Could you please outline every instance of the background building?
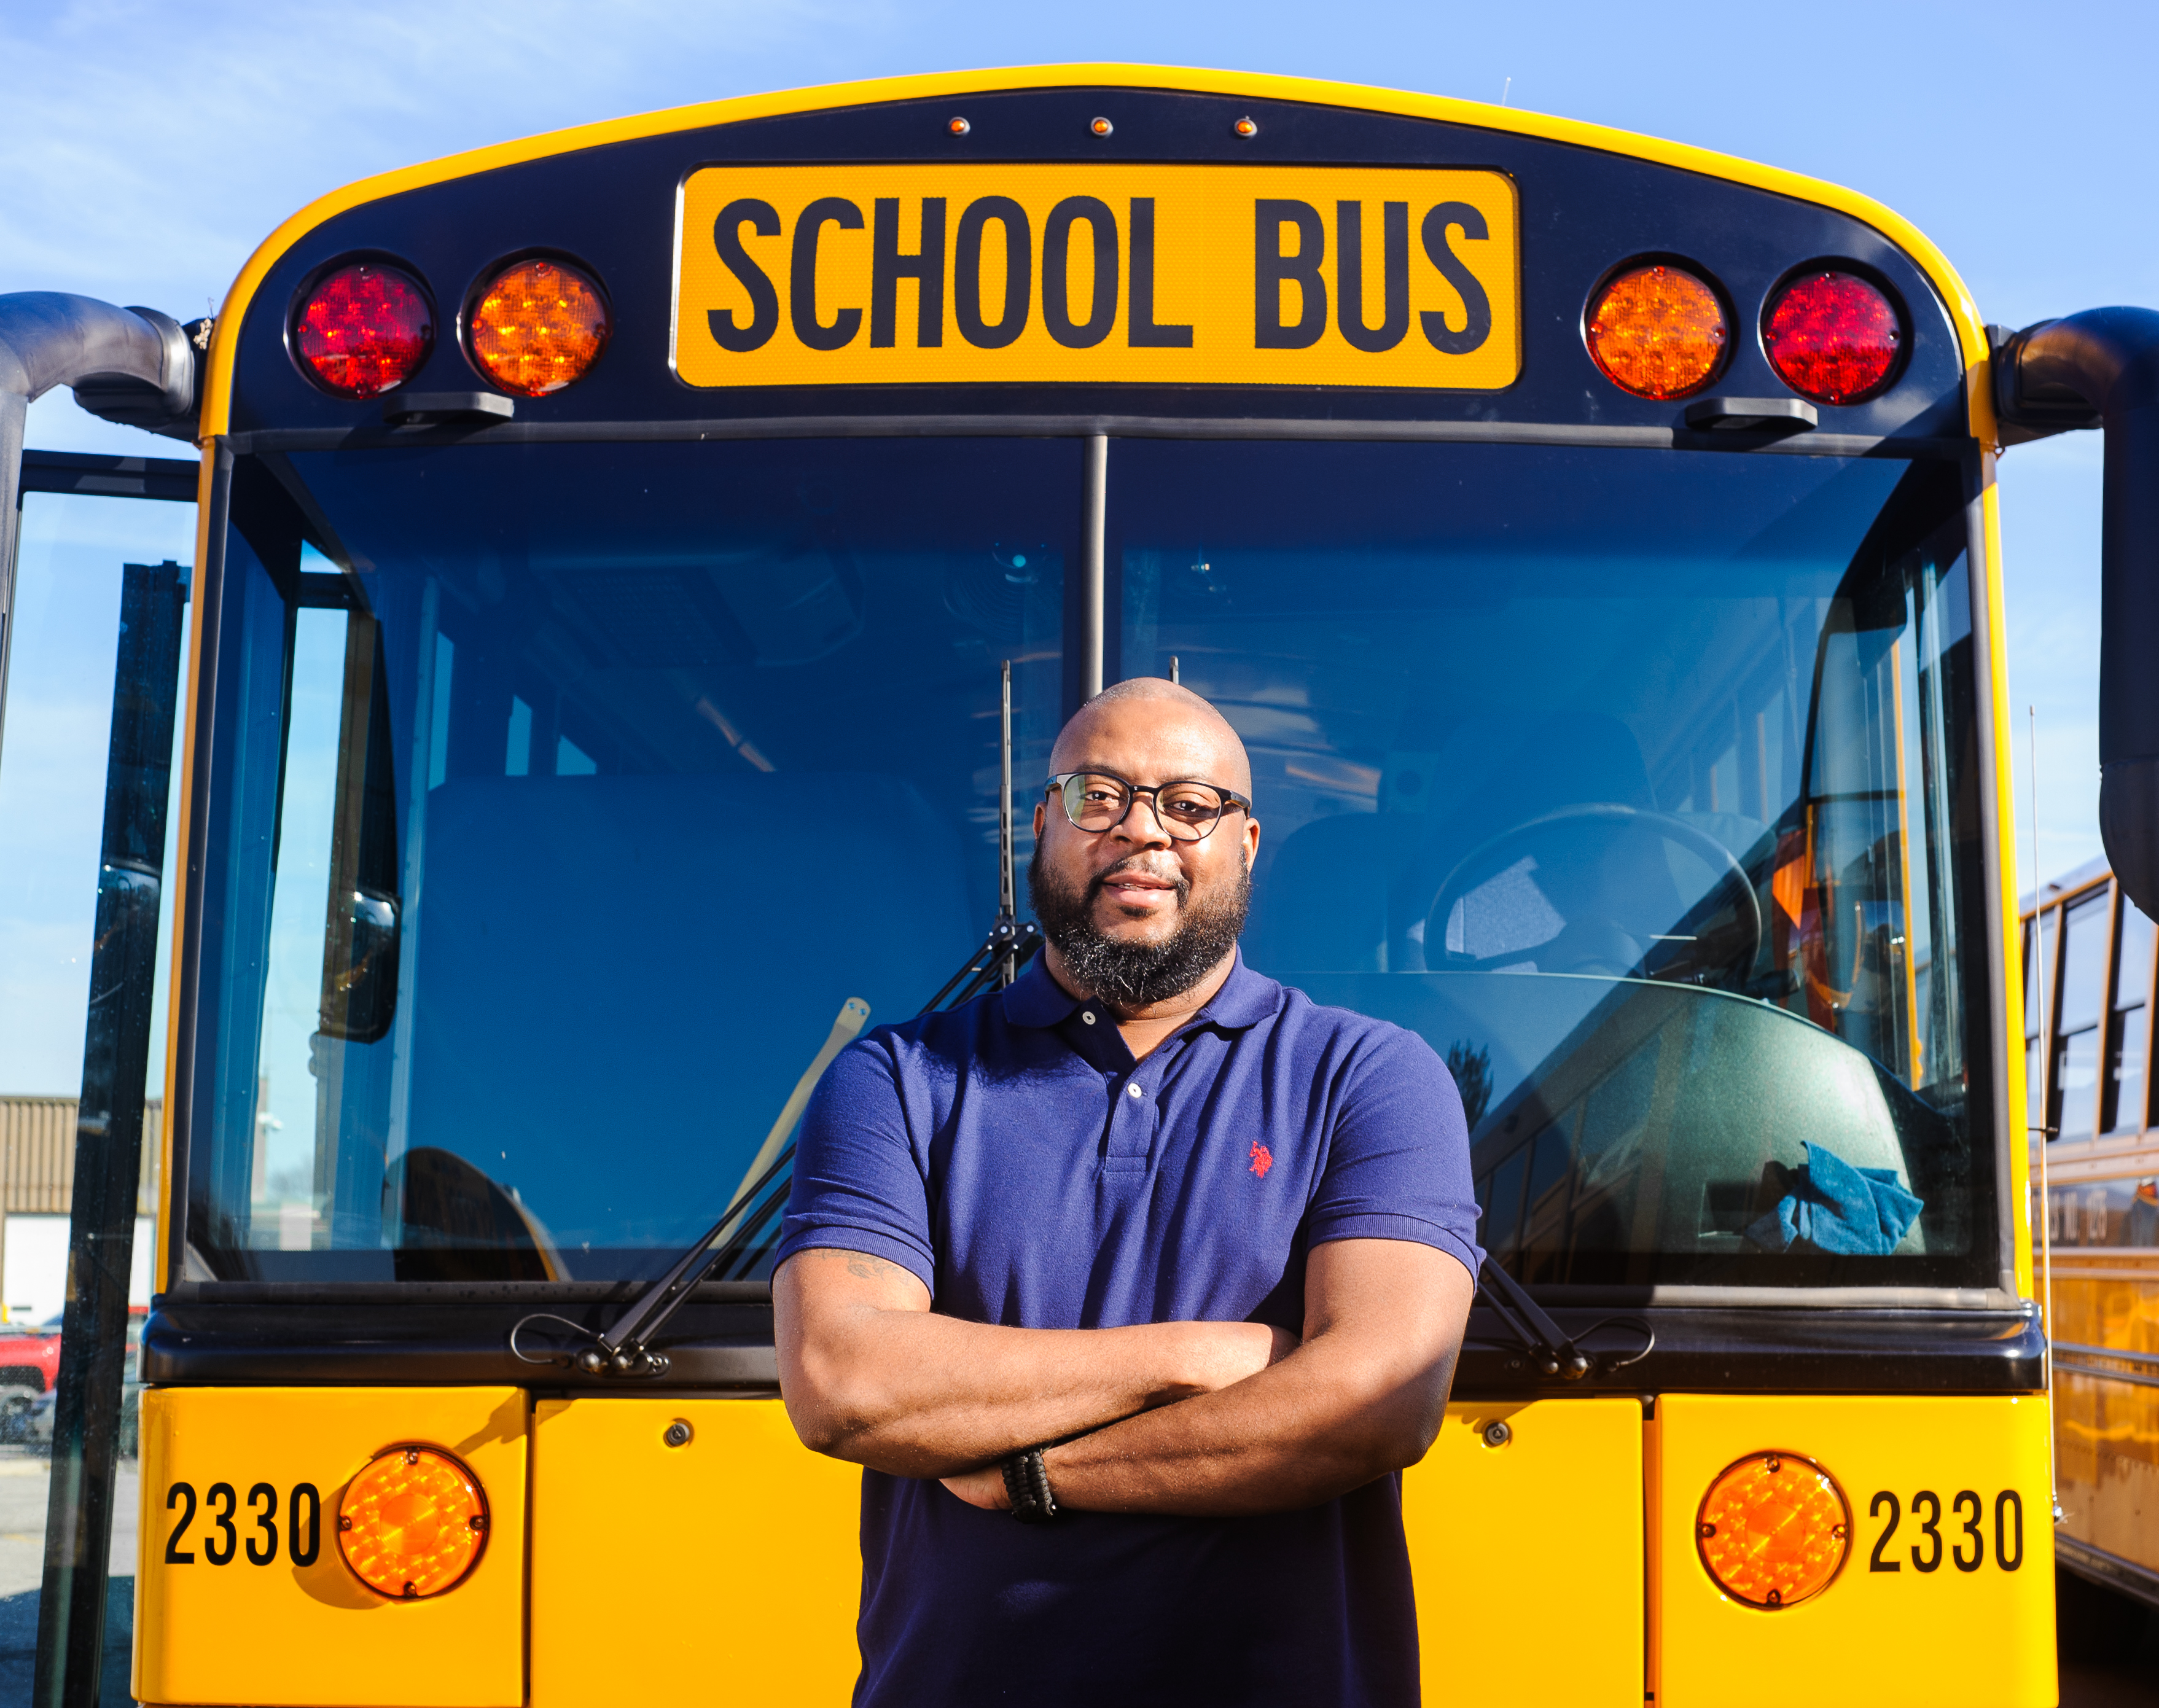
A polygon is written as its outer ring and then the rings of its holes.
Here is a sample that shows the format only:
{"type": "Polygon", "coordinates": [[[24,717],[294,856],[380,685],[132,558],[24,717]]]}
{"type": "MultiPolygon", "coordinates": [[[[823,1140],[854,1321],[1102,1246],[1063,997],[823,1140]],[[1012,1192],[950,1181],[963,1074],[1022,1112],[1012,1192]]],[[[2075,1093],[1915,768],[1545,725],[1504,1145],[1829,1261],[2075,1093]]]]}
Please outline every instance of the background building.
{"type": "MultiPolygon", "coordinates": [[[[56,1096],[0,1096],[0,1301],[8,1321],[40,1323],[59,1317],[65,1300],[70,1214],[77,1129],[77,1099],[56,1096]]],[[[162,1154],[162,1099],[152,1099],[146,1105],[130,1291],[130,1305],[147,1306],[149,1297],[158,1172],[162,1154]]]]}

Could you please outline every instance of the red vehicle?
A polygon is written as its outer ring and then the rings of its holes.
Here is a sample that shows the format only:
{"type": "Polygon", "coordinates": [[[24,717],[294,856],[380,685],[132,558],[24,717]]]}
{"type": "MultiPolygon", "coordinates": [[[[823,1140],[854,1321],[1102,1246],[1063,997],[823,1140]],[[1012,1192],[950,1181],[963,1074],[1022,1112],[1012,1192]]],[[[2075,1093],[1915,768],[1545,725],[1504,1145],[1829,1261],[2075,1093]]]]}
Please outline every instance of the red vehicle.
{"type": "Polygon", "coordinates": [[[57,1380],[61,1340],[58,1331],[43,1331],[22,1324],[0,1324],[0,1441],[18,1441],[26,1437],[30,1406],[38,1395],[49,1390],[57,1380]]]}

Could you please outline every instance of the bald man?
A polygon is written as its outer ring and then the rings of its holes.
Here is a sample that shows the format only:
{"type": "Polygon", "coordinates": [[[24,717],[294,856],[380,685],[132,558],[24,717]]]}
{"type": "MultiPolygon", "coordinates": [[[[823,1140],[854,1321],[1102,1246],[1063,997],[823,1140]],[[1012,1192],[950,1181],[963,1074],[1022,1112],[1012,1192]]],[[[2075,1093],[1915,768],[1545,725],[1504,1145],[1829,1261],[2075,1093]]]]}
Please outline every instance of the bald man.
{"type": "Polygon", "coordinates": [[[1245,966],[1236,952],[1261,836],[1242,743],[1208,702],[1167,681],[1126,681],[1088,702],[1060,733],[1035,821],[1030,893],[1048,946],[1010,989],[862,1038],[836,1059],[806,1113],[774,1288],[783,1395],[807,1445],[863,1466],[860,1708],[975,1705],[1413,1705],[1419,1700],[1417,1625],[1401,1517],[1400,1472],[1425,1453],[1440,1424],[1480,1260],[1462,1104],[1444,1064],[1414,1033],[1311,1001],[1245,966]]]}

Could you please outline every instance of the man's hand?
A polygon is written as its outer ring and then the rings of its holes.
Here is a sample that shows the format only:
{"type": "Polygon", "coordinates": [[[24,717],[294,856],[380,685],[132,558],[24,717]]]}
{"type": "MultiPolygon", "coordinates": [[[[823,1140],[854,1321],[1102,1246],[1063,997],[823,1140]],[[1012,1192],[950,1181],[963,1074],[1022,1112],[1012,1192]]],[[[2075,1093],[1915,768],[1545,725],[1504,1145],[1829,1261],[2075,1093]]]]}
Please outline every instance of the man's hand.
{"type": "Polygon", "coordinates": [[[863,1253],[823,1249],[799,1252],[774,1276],[775,1327],[783,1398],[799,1435],[812,1449],[897,1475],[943,1478],[987,1467],[1001,1501],[1003,1485],[995,1462],[1028,1447],[1080,1434],[1164,1405],[1229,1388],[1258,1373],[1296,1347],[1296,1336],[1261,1323],[1178,1322],[1098,1330],[1029,1330],[967,1322],[933,1314],[927,1288],[903,1266],[863,1253]]]}
{"type": "MultiPolygon", "coordinates": [[[[1308,1256],[1305,1338],[1292,1353],[1238,1383],[1109,1426],[1045,1452],[1045,1464],[1059,1505],[1075,1509],[1198,1514],[1255,1514],[1315,1505],[1418,1462],[1430,1446],[1442,1420],[1475,1284],[1464,1265],[1441,1250],[1412,1242],[1364,1239],[1321,1244],[1308,1256]]],[[[945,1483],[960,1499],[998,1510],[1008,1504],[995,1466],[945,1483]]]]}

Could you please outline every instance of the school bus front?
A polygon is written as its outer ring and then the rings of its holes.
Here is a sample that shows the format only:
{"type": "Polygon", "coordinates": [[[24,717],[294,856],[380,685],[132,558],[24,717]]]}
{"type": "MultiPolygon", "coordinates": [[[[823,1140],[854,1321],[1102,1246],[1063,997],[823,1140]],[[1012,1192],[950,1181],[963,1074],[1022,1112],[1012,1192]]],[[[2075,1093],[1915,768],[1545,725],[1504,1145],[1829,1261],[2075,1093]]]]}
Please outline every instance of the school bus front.
{"type": "Polygon", "coordinates": [[[1470,1112],[1484,1245],[1529,1301],[1479,1306],[1438,1443],[1404,1481],[1426,1684],[1434,1699],[1971,1704],[2053,1700],[2048,1426],[2032,1311],[2003,848],[2001,635],[1983,334],[1946,263],[1886,210],[1788,175],[1535,116],[1287,80],[1088,67],[737,101],[509,146],[355,186],[295,217],[249,262],[218,323],[208,387],[160,1298],[146,1334],[136,1696],[153,1704],[554,1705],[696,1689],[748,1700],[844,1700],[855,1674],[857,1472],[800,1447],[777,1397],[768,1273],[801,1098],[847,1039],[920,1008],[998,914],[1003,665],[1023,807],[1065,715],[1109,681],[1174,675],[1223,708],[1250,751],[1262,840],[1244,955],[1287,984],[1418,1032],[1447,1058],[1470,1112]],[[722,1215],[720,1256],[643,1359],[608,1359],[597,1338],[722,1215]]]}

